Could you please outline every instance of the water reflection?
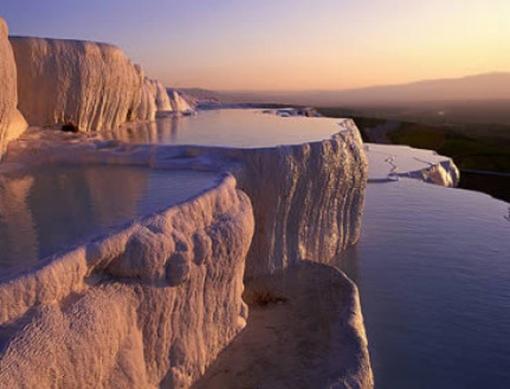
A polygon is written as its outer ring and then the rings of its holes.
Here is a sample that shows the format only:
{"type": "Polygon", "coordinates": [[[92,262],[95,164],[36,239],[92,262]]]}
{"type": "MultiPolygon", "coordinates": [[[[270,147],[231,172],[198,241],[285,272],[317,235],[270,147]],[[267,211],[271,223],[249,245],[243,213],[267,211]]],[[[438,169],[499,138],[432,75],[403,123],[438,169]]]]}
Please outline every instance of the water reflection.
{"type": "Polygon", "coordinates": [[[27,201],[34,182],[34,178],[29,176],[8,179],[5,177],[0,177],[0,236],[4,237],[0,243],[0,256],[3,258],[10,255],[18,257],[24,255],[30,258],[35,258],[37,255],[37,235],[35,230],[33,216],[27,205],[27,201]],[[21,231],[23,235],[19,235],[21,231]]]}
{"type": "Polygon", "coordinates": [[[377,388],[458,388],[477,387],[510,388],[510,265],[510,226],[504,218],[508,211],[508,204],[480,193],[440,187],[402,178],[399,182],[383,184],[368,184],[361,238],[356,247],[346,252],[340,267],[359,285],[376,384],[377,388]]]}
{"type": "Polygon", "coordinates": [[[339,125],[340,119],[297,117],[282,118],[276,115],[264,113],[260,110],[240,109],[224,109],[220,110],[202,111],[192,116],[158,118],[155,122],[145,123],[131,123],[114,131],[102,134],[106,138],[132,143],[188,144],[241,147],[248,148],[264,147],[285,144],[297,144],[326,139],[342,129],[339,125]]]}
{"type": "Polygon", "coordinates": [[[77,167],[48,167],[35,170],[28,173],[5,176],[0,176],[0,274],[26,269],[37,264],[38,260],[93,236],[107,232],[112,227],[169,206],[175,202],[182,201],[212,185],[215,178],[215,174],[184,171],[162,171],[140,168],[117,166],[95,166],[77,167]]]}
{"type": "Polygon", "coordinates": [[[153,143],[169,143],[173,144],[178,143],[178,132],[180,120],[185,120],[185,118],[174,117],[168,117],[158,118],[157,121],[137,123],[129,123],[108,133],[104,134],[106,138],[118,140],[128,143],[150,144],[153,143]]]}

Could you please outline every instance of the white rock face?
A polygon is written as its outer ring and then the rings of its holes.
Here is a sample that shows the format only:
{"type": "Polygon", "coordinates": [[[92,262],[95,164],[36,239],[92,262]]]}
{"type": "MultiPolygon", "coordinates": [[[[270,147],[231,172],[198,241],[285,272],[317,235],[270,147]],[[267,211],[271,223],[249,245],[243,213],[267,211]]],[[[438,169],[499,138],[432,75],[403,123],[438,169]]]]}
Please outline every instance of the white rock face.
{"type": "Polygon", "coordinates": [[[169,96],[165,88],[161,82],[157,80],[146,79],[145,81],[149,86],[154,97],[157,111],[168,112],[174,111],[170,101],[169,96]]]}
{"type": "Polygon", "coordinates": [[[112,129],[127,121],[134,120],[145,120],[153,118],[154,112],[151,107],[139,108],[144,102],[143,90],[144,76],[140,68],[132,64],[120,49],[112,45],[83,41],[21,37],[11,37],[18,73],[19,108],[30,125],[43,126],[61,125],[70,122],[77,126],[82,131],[91,131],[112,129]]]}
{"type": "MultiPolygon", "coordinates": [[[[151,148],[151,166],[180,167],[190,165],[213,169],[225,169],[236,176],[240,188],[248,194],[253,204],[255,219],[255,233],[247,260],[246,274],[248,278],[272,273],[304,260],[328,263],[344,249],[359,240],[365,187],[367,176],[367,163],[359,132],[352,120],[345,120],[340,123],[341,130],[330,139],[298,145],[250,149],[182,146],[155,146],[151,148]]],[[[142,149],[137,148],[139,157],[142,149]]]]}
{"type": "Polygon", "coordinates": [[[150,107],[156,114],[156,116],[163,116],[171,115],[173,116],[181,114],[187,115],[191,114],[195,111],[192,107],[180,93],[174,90],[169,94],[163,85],[160,81],[146,78],[144,80],[144,93],[146,94],[142,99],[143,105],[146,107],[150,107]]]}
{"type": "Polygon", "coordinates": [[[40,270],[0,284],[0,332],[7,345],[0,358],[0,381],[4,387],[127,387],[131,388],[174,387],[189,387],[232,339],[246,325],[247,309],[242,299],[244,263],[253,231],[253,217],[250,202],[245,194],[236,189],[235,179],[229,175],[215,188],[184,204],[176,206],[102,239],[80,247],[52,261],[40,270]]]}
{"type": "Polygon", "coordinates": [[[4,20],[0,17],[0,80],[1,84],[0,101],[0,159],[9,141],[16,138],[27,128],[27,124],[22,115],[17,110],[17,80],[16,67],[12,50],[11,45],[8,39],[8,27],[4,20]]]}
{"type": "Polygon", "coordinates": [[[253,388],[336,388],[340,389],[373,388],[373,382],[363,321],[357,288],[342,272],[330,266],[308,262],[304,262],[282,272],[259,278],[247,286],[244,296],[250,308],[250,314],[247,326],[209,368],[204,376],[194,385],[194,389],[253,388]]]}
{"type": "Polygon", "coordinates": [[[140,101],[134,115],[135,118],[141,118],[141,120],[146,120],[151,121],[155,120],[157,108],[156,101],[155,90],[154,92],[152,84],[149,79],[145,78],[141,88],[141,92],[140,101]]]}
{"type": "MultiPolygon", "coordinates": [[[[243,274],[250,287],[258,278],[273,275],[306,260],[328,263],[345,247],[356,242],[359,236],[367,167],[360,136],[353,122],[348,120],[340,123],[340,131],[330,139],[298,145],[248,149],[212,147],[149,145],[128,145],[110,141],[92,140],[84,141],[85,135],[48,131],[31,131],[12,145],[8,162],[41,163],[101,163],[142,165],[157,168],[185,168],[231,172],[237,179],[240,188],[248,194],[254,206],[255,228],[250,218],[251,229],[236,222],[229,228],[218,228],[227,238],[216,247],[210,233],[218,229],[195,227],[197,215],[210,214],[207,205],[202,212],[182,214],[168,221],[165,217],[108,240],[92,250],[87,248],[83,253],[69,256],[76,259],[49,264],[47,273],[22,280],[0,290],[3,322],[22,319],[30,307],[49,304],[53,301],[66,301],[71,292],[88,296],[90,274],[106,274],[113,278],[112,283],[102,284],[103,289],[93,289],[97,298],[116,302],[117,307],[128,307],[121,314],[123,325],[120,333],[133,340],[130,346],[138,350],[143,343],[145,365],[136,361],[136,368],[128,365],[121,371],[120,364],[140,360],[139,351],[113,349],[109,340],[102,340],[113,355],[123,356],[120,363],[112,356],[108,366],[114,366],[108,376],[125,387],[159,385],[166,387],[187,387],[198,377],[238,330],[223,321],[224,333],[214,321],[209,321],[198,329],[194,324],[188,329],[182,323],[194,323],[219,304],[220,297],[210,304],[200,303],[203,296],[219,296],[236,307],[228,323],[238,322],[238,328],[243,327],[247,309],[242,303],[236,305],[237,291],[243,288],[243,274]],[[235,262],[248,251],[249,240],[242,244],[243,252],[230,242],[242,240],[241,233],[250,237],[254,227],[255,232],[246,263],[246,271],[231,275],[224,263],[195,277],[193,271],[207,265],[215,246],[220,257],[226,256],[235,262]],[[208,291],[221,283],[209,282],[207,277],[220,277],[224,286],[223,292],[208,291]],[[142,342],[137,329],[126,325],[135,319],[142,330],[142,342]],[[134,303],[129,303],[132,283],[136,283],[134,303]],[[203,346],[204,337],[219,347],[203,346]],[[54,280],[55,274],[67,274],[69,278],[54,280]],[[194,283],[197,278],[206,277],[202,284],[194,283]],[[173,330],[179,333],[178,342],[171,334],[173,330]],[[165,232],[170,224],[172,240],[165,232]],[[179,298],[165,292],[169,287],[179,298]],[[38,149],[41,155],[34,155],[33,149],[38,149]],[[186,361],[175,365],[173,361],[186,361]]],[[[360,321],[350,339],[357,350],[352,362],[353,369],[341,376],[347,387],[370,387],[371,376],[365,335],[360,321]]],[[[26,370],[35,365],[42,376],[47,373],[42,362],[27,361],[21,367],[26,370]]],[[[218,219],[229,218],[231,197],[216,214],[218,219]]],[[[352,308],[356,321],[361,319],[360,308],[352,301],[343,308],[346,313],[352,308]]],[[[103,323],[114,321],[109,310],[100,308],[100,315],[106,315],[103,323]]],[[[22,349],[25,356],[32,352],[12,340],[12,350],[22,349]]],[[[80,336],[69,331],[58,337],[73,339],[80,336]]],[[[5,359],[19,365],[19,352],[14,359],[5,359]]],[[[86,368],[96,371],[95,363],[86,368]]],[[[349,295],[357,300],[357,291],[349,295]]],[[[243,202],[233,197],[234,204],[243,202]]],[[[95,330],[104,332],[100,324],[95,330]]],[[[80,305],[77,309],[90,312],[80,305]]],[[[81,351],[75,350],[73,355],[80,355],[81,351]]],[[[342,279],[342,287],[349,287],[342,279]]],[[[35,376],[30,372],[22,376],[35,376]]]]}
{"type": "Polygon", "coordinates": [[[250,197],[253,203],[256,225],[254,237],[247,260],[246,274],[250,277],[274,272],[304,260],[328,263],[348,246],[355,243],[359,240],[367,170],[367,166],[359,132],[352,121],[346,121],[344,130],[328,140],[301,145],[245,151],[238,151],[237,156],[243,162],[242,167],[235,173],[238,178],[239,185],[250,197]]]}
{"type": "Polygon", "coordinates": [[[170,113],[193,113],[192,107],[175,91],[169,96],[163,85],[159,81],[146,78],[140,66],[132,64],[122,51],[114,46],[101,43],[82,41],[25,37],[11,37],[19,78],[18,82],[19,102],[20,108],[31,126],[60,126],[67,123],[73,123],[81,131],[111,130],[128,121],[153,121],[157,112],[170,113]]]}
{"type": "Polygon", "coordinates": [[[434,151],[423,149],[418,149],[407,146],[374,144],[369,143],[365,145],[365,150],[369,160],[369,181],[375,182],[379,182],[396,180],[400,177],[407,177],[419,179],[426,182],[447,187],[457,187],[460,177],[460,172],[451,158],[439,155],[434,151]]]}
{"type": "Polygon", "coordinates": [[[172,107],[172,111],[180,113],[187,114],[193,113],[194,109],[193,108],[188,102],[178,91],[174,90],[170,90],[168,93],[172,107]]]}
{"type": "Polygon", "coordinates": [[[315,108],[311,107],[304,107],[300,108],[292,107],[287,108],[269,109],[264,110],[264,113],[277,115],[283,117],[303,116],[310,117],[320,117],[322,116],[315,108]]]}
{"type": "MultiPolygon", "coordinates": [[[[304,260],[328,263],[344,249],[359,239],[365,187],[367,178],[367,162],[359,132],[351,119],[340,122],[340,132],[325,140],[298,145],[248,149],[192,146],[146,145],[124,145],[111,142],[63,147],[53,140],[42,146],[37,139],[38,150],[47,149],[38,161],[63,163],[67,162],[137,164],[160,168],[194,168],[217,171],[224,170],[236,176],[240,188],[248,194],[253,204],[255,219],[255,233],[247,260],[246,277],[269,274],[304,260]]],[[[27,148],[14,148],[12,153],[14,160],[32,159],[32,154],[26,152],[27,148]]]]}

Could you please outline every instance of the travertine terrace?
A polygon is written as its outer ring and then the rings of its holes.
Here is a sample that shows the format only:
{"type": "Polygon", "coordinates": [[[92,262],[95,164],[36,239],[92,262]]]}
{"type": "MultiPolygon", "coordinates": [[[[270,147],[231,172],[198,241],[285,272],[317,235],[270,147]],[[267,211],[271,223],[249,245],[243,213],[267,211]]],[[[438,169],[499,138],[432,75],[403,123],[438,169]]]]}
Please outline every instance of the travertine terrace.
{"type": "MultiPolygon", "coordinates": [[[[254,214],[253,237],[246,252],[245,271],[236,273],[238,285],[245,283],[250,292],[257,291],[259,277],[265,277],[270,284],[273,275],[276,284],[281,274],[305,261],[321,262],[328,265],[340,251],[358,240],[366,175],[366,163],[357,129],[347,120],[341,130],[329,139],[308,144],[249,149],[192,146],[130,145],[97,139],[88,139],[81,135],[68,135],[51,131],[32,131],[13,144],[7,163],[15,161],[28,165],[32,163],[70,163],[133,164],[162,169],[194,169],[212,171],[235,176],[238,188],[248,195],[251,201],[250,214],[254,214]],[[40,152],[36,157],[30,152],[36,144],[40,152]],[[316,221],[312,227],[309,222],[309,218],[316,221]]],[[[133,249],[136,255],[121,255],[122,261],[112,261],[107,273],[116,283],[126,277],[144,280],[155,287],[167,276],[159,263],[165,263],[167,257],[148,254],[165,248],[165,243],[148,232],[135,240],[134,247],[141,247],[148,241],[149,249],[133,249]]],[[[356,290],[337,273],[327,275],[323,282],[338,277],[338,292],[348,297],[342,312],[349,312],[357,324],[351,328],[352,340],[359,347],[352,376],[343,374],[339,365],[337,380],[359,382],[358,388],[370,386],[371,376],[361,313],[356,290]]],[[[202,365],[195,360],[190,362],[184,375],[180,373],[167,382],[191,384],[199,378],[213,358],[202,365]]],[[[152,344],[160,343],[156,333],[146,333],[144,339],[152,344]]],[[[182,354],[195,353],[186,345],[182,354]]],[[[232,302],[230,291],[222,298],[232,302]]],[[[163,300],[155,300],[154,304],[166,306],[163,300]]],[[[193,310],[194,315],[202,315],[201,310],[193,310]]],[[[241,317],[246,318],[247,311],[244,307],[241,317]]],[[[166,285],[170,289],[182,286],[166,285]]],[[[309,265],[305,270],[315,271],[309,265]]],[[[338,323],[338,331],[343,327],[338,323]]],[[[153,363],[151,358],[146,364],[153,363]]]]}
{"type": "Polygon", "coordinates": [[[56,386],[104,387],[119,386],[126,387],[187,386],[202,374],[215,357],[246,324],[247,308],[242,300],[244,261],[253,231],[253,218],[250,202],[245,194],[235,189],[235,178],[224,176],[216,187],[179,206],[175,206],[96,241],[73,249],[64,255],[53,259],[41,269],[0,284],[1,310],[0,314],[1,332],[8,344],[0,359],[0,381],[9,387],[56,386]]]}
{"type": "Polygon", "coordinates": [[[111,45],[93,42],[27,37],[10,37],[18,70],[19,107],[30,125],[41,126],[61,125],[70,122],[83,131],[115,128],[126,121],[150,119],[155,110],[155,106],[142,110],[138,108],[144,104],[144,98],[149,98],[142,93],[144,78],[141,68],[133,65],[120,49],[111,45]]]}
{"type": "Polygon", "coordinates": [[[439,155],[435,152],[430,150],[412,148],[408,146],[397,145],[369,144],[364,145],[370,164],[368,182],[380,182],[396,180],[400,177],[406,177],[418,179],[430,183],[447,187],[455,187],[459,184],[460,175],[459,170],[451,158],[439,155]]]}
{"type": "MultiPolygon", "coordinates": [[[[174,90],[167,97],[161,84],[145,78],[140,67],[132,64],[118,47],[90,42],[12,37],[18,73],[19,106],[29,124],[36,126],[11,143],[0,171],[46,164],[120,164],[144,166],[148,168],[205,170],[218,173],[217,185],[188,200],[119,228],[103,237],[42,260],[40,266],[24,273],[5,277],[0,284],[0,332],[4,345],[0,358],[0,381],[9,387],[189,387],[199,380],[218,356],[244,328],[250,316],[242,292],[257,293],[262,278],[265,285],[277,285],[287,272],[310,272],[311,279],[331,283],[339,298],[331,324],[341,335],[338,345],[349,344],[349,351],[343,352],[341,366],[327,356],[328,382],[339,387],[372,387],[372,378],[357,288],[341,273],[313,262],[328,264],[345,248],[358,240],[367,166],[359,132],[352,121],[346,120],[331,129],[330,137],[312,142],[247,149],[232,147],[152,145],[131,145],[101,139],[100,130],[107,130],[131,120],[153,120],[156,111],[189,111],[192,107],[174,90]],[[72,134],[54,130],[70,122],[82,133],[72,134]]],[[[15,110],[15,89],[11,88],[11,100],[6,100],[4,112],[15,110]]],[[[300,297],[307,293],[297,282],[290,291],[300,297]]],[[[13,61],[5,73],[12,88],[13,61]]],[[[7,127],[7,114],[2,113],[2,129],[7,127]]],[[[316,318],[308,317],[310,326],[316,318]]]]}

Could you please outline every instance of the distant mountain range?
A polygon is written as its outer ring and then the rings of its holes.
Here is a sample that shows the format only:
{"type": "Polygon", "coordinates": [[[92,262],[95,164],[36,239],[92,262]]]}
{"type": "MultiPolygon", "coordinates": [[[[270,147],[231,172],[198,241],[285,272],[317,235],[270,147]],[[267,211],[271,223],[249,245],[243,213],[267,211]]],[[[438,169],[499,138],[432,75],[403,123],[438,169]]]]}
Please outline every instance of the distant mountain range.
{"type": "Polygon", "coordinates": [[[261,102],[321,106],[342,106],[389,105],[438,101],[480,100],[505,100],[510,99],[510,72],[501,72],[475,75],[459,78],[429,80],[397,85],[378,86],[346,90],[322,90],[288,91],[212,91],[196,88],[183,89],[184,92],[200,100],[212,100],[227,103],[261,102]]]}

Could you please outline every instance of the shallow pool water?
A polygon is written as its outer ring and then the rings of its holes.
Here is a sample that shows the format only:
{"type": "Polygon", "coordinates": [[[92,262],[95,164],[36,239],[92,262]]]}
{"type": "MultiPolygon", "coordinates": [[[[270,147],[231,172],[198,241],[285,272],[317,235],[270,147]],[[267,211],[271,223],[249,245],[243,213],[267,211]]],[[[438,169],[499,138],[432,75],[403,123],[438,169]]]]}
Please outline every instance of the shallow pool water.
{"type": "Polygon", "coordinates": [[[439,155],[435,152],[430,150],[413,148],[403,145],[389,145],[383,144],[365,143],[364,147],[370,161],[369,176],[369,181],[380,181],[387,180],[390,175],[395,174],[403,174],[423,170],[428,168],[433,165],[437,165],[449,159],[450,158],[439,155]]]}
{"type": "Polygon", "coordinates": [[[367,190],[361,239],[356,246],[344,254],[341,266],[359,286],[375,379],[377,388],[510,388],[510,231],[509,204],[480,193],[456,189],[449,189],[409,179],[402,179],[398,182],[369,184],[367,190]]]}
{"type": "Polygon", "coordinates": [[[277,145],[296,144],[327,139],[342,130],[341,123],[344,119],[297,117],[281,117],[275,114],[265,113],[261,110],[243,109],[222,109],[218,110],[200,111],[195,115],[182,117],[175,117],[161,118],[149,123],[130,124],[103,135],[106,139],[113,139],[131,143],[147,143],[225,146],[246,148],[269,147],[277,145]]]}
{"type": "Polygon", "coordinates": [[[216,174],[188,171],[170,171],[121,166],[81,166],[49,167],[45,166],[29,172],[0,176],[0,276],[27,269],[38,264],[41,259],[92,237],[103,234],[111,228],[185,200],[214,185],[216,178],[216,174]]]}

